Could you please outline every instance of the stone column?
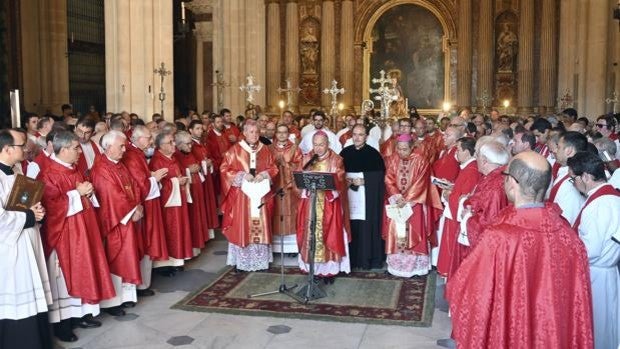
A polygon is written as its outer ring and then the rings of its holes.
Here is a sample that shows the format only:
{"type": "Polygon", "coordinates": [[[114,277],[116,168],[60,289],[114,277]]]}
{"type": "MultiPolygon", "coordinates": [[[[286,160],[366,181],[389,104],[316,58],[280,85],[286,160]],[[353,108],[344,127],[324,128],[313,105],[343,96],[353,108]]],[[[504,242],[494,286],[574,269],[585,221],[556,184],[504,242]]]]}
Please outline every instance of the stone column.
{"type": "MultiPolygon", "coordinates": [[[[129,2],[122,0],[109,0],[104,3],[105,16],[106,74],[106,97],[107,111],[117,112],[124,111],[134,112],[146,120],[150,122],[152,114],[161,112],[161,104],[158,97],[161,86],[160,77],[152,72],[163,62],[166,68],[173,73],[172,2],[165,0],[136,0],[129,2]]],[[[167,75],[164,81],[164,89],[166,96],[164,103],[164,119],[171,121],[173,117],[174,94],[173,83],[173,75],[167,75]]]]}
{"type": "MultiPolygon", "coordinates": [[[[321,25],[321,32],[320,55],[321,63],[320,90],[330,87],[331,82],[335,77],[335,25],[334,2],[333,0],[323,0],[322,4],[321,25]]],[[[321,105],[327,108],[330,106],[331,100],[330,96],[321,93],[321,105]]]]}
{"type": "MultiPolygon", "coordinates": [[[[585,115],[593,118],[605,113],[606,109],[605,98],[607,98],[606,91],[607,76],[608,42],[608,26],[611,18],[610,7],[595,1],[591,1],[588,6],[588,15],[587,19],[588,23],[586,46],[586,75],[583,79],[585,86],[585,94],[583,97],[585,104],[585,115]]],[[[617,30],[617,22],[616,26],[615,30],[617,30]]]]}
{"type": "MultiPolygon", "coordinates": [[[[244,32],[242,45],[245,49],[245,70],[250,73],[255,77],[255,83],[260,84],[263,88],[260,92],[254,95],[254,104],[264,106],[271,104],[273,108],[277,108],[277,98],[274,103],[266,99],[265,86],[267,80],[266,70],[267,61],[266,63],[267,52],[266,45],[267,29],[265,20],[266,16],[266,7],[264,1],[247,1],[243,0],[241,5],[245,9],[243,18],[244,24],[244,32]]],[[[281,63],[280,46],[281,42],[280,37],[280,29],[278,29],[278,42],[277,40],[278,64],[277,73],[275,74],[278,78],[278,86],[281,79],[281,63]]],[[[278,20],[278,28],[280,28],[280,23],[278,20]]],[[[243,98],[245,102],[245,93],[243,98]]]]}
{"type": "MultiPolygon", "coordinates": [[[[292,88],[296,88],[300,86],[299,76],[300,72],[299,71],[299,25],[298,0],[288,0],[286,7],[286,19],[285,42],[285,79],[290,79],[292,88]]],[[[298,93],[292,93],[292,105],[295,112],[298,108],[298,93]]]]}
{"type": "Polygon", "coordinates": [[[520,0],[519,30],[518,65],[518,104],[517,113],[522,114],[533,113],[533,64],[534,42],[534,0],[520,0]]]}
{"type": "Polygon", "coordinates": [[[280,86],[281,78],[281,59],[280,42],[280,6],[278,0],[267,0],[267,45],[267,74],[266,89],[267,97],[266,102],[268,111],[273,111],[278,104],[279,99],[279,95],[277,90],[280,86]]]}
{"type": "Polygon", "coordinates": [[[478,86],[477,91],[477,105],[481,108],[483,105],[482,99],[486,93],[486,96],[489,100],[485,103],[487,108],[491,106],[493,93],[493,77],[494,55],[494,38],[493,15],[493,0],[481,0],[479,4],[479,23],[478,31],[479,35],[478,42],[478,59],[477,70],[478,74],[477,81],[478,86]]]}
{"type": "Polygon", "coordinates": [[[559,55],[558,60],[558,77],[557,96],[563,96],[567,90],[574,98],[576,96],[575,83],[574,77],[575,73],[576,51],[578,26],[574,24],[577,13],[577,1],[560,1],[559,41],[558,50],[559,55]]]}
{"type": "Polygon", "coordinates": [[[556,0],[543,0],[542,3],[540,49],[540,69],[539,96],[539,114],[545,114],[555,111],[556,99],[555,97],[557,73],[556,58],[557,58],[556,37],[556,0]]]}
{"type": "Polygon", "coordinates": [[[196,100],[197,113],[201,113],[203,110],[212,108],[213,102],[209,103],[207,96],[213,96],[212,91],[208,91],[209,87],[205,86],[205,80],[208,79],[212,80],[213,73],[205,70],[205,62],[213,61],[204,55],[210,53],[205,51],[205,47],[209,48],[205,44],[213,40],[213,22],[205,21],[195,23],[196,27],[195,31],[196,43],[196,100]]]}
{"type": "Polygon", "coordinates": [[[355,107],[351,104],[353,103],[354,73],[354,53],[353,40],[354,42],[353,4],[353,0],[343,0],[341,10],[340,33],[340,86],[345,87],[345,93],[342,97],[342,100],[346,108],[355,107]]]}
{"type": "Polygon", "coordinates": [[[472,74],[472,7],[471,0],[463,0],[458,2],[458,11],[459,11],[457,27],[458,42],[457,61],[457,105],[460,107],[470,107],[472,94],[471,88],[472,74]]]}

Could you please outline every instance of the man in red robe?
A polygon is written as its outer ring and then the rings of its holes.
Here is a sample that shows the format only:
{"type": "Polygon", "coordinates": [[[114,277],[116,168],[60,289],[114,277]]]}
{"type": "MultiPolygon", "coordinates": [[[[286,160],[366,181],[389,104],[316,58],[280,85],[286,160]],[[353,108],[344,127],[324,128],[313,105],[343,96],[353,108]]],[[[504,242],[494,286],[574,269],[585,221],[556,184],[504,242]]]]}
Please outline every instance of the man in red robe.
{"type": "Polygon", "coordinates": [[[297,145],[289,139],[289,127],[283,123],[277,126],[275,142],[269,146],[270,150],[278,168],[278,174],[274,179],[274,188],[283,190],[283,194],[275,198],[274,211],[272,223],[273,225],[273,243],[274,251],[280,252],[280,246],[282,243],[285,253],[298,253],[295,234],[296,226],[296,210],[299,203],[299,199],[297,193],[293,190],[294,186],[293,171],[300,166],[302,159],[302,155],[297,145]]]}
{"type": "Polygon", "coordinates": [[[80,145],[82,149],[77,165],[77,169],[86,179],[90,179],[90,171],[96,159],[101,153],[101,152],[97,144],[90,139],[93,133],[95,122],[91,119],[87,117],[83,117],[78,120],[74,132],[78,136],[80,145]]]}
{"type": "Polygon", "coordinates": [[[242,271],[253,271],[267,269],[272,260],[271,247],[271,223],[273,208],[273,198],[270,198],[270,184],[277,174],[278,170],[273,157],[267,146],[259,142],[259,129],[255,121],[249,120],[245,122],[243,135],[244,139],[237,143],[226,153],[220,169],[222,178],[222,193],[224,197],[222,204],[223,217],[222,228],[223,233],[229,241],[227,263],[242,271]]]}
{"type": "Polygon", "coordinates": [[[441,150],[444,149],[444,143],[443,134],[438,130],[437,125],[435,121],[432,117],[428,117],[425,119],[426,129],[426,134],[424,139],[425,147],[432,153],[429,155],[430,163],[432,164],[436,161],[438,157],[441,150]]]}
{"type": "Polygon", "coordinates": [[[72,324],[83,328],[98,327],[102,324],[91,317],[100,313],[99,304],[104,299],[114,298],[115,294],[96,216],[93,204],[90,200],[93,194],[93,187],[75,168],[81,149],[77,136],[67,131],[57,132],[54,141],[55,152],[48,161],[45,171],[41,172],[38,179],[46,185],[41,203],[48,209],[48,217],[44,222],[42,235],[48,264],[48,271],[51,280],[53,304],[50,308],[49,319],[53,325],[55,334],[60,340],[70,342],[78,339],[72,331],[72,324]]]}
{"type": "Polygon", "coordinates": [[[457,178],[451,188],[445,188],[442,193],[442,198],[445,204],[444,214],[445,218],[442,235],[439,246],[439,253],[437,265],[438,274],[445,276],[449,276],[451,269],[452,260],[457,243],[460,226],[457,220],[459,203],[463,197],[471,193],[478,182],[480,178],[480,172],[478,171],[476,159],[474,156],[476,140],[471,137],[462,137],[457,142],[457,150],[456,155],[460,165],[460,170],[457,178]]]}
{"type": "Polygon", "coordinates": [[[187,203],[187,194],[184,188],[188,180],[174,156],[176,148],[173,133],[161,132],[156,136],[155,141],[156,150],[149,164],[149,170],[154,171],[164,168],[168,170],[167,175],[161,180],[160,197],[167,248],[170,258],[166,261],[154,261],[154,268],[162,268],[161,273],[170,274],[184,266],[184,260],[193,258],[191,230],[189,224],[189,215],[187,203]]]}
{"type": "Polygon", "coordinates": [[[449,280],[446,289],[446,295],[450,305],[453,328],[453,337],[459,348],[593,348],[592,309],[588,261],[585,246],[560,213],[556,204],[543,202],[546,190],[550,182],[551,172],[550,165],[541,155],[527,151],[515,156],[508,166],[504,187],[509,201],[513,203],[500,212],[493,225],[485,229],[477,245],[449,280]]]}
{"type": "MultiPolygon", "coordinates": [[[[315,232],[316,242],[316,247],[314,255],[314,267],[315,275],[323,277],[325,283],[333,283],[335,276],[341,272],[350,273],[350,264],[348,248],[351,239],[347,208],[346,203],[347,187],[343,159],[329,148],[329,141],[326,133],[319,131],[312,137],[313,149],[303,157],[302,163],[304,167],[309,161],[313,161],[307,169],[308,171],[330,173],[335,174],[336,190],[316,191],[316,198],[317,206],[315,232]],[[311,160],[316,155],[316,160],[311,160]]],[[[297,212],[297,242],[299,250],[299,265],[301,270],[308,271],[311,256],[309,252],[310,237],[310,228],[309,223],[312,204],[308,192],[304,189],[301,196],[301,203],[297,212]]]]}
{"type": "Polygon", "coordinates": [[[101,142],[104,153],[96,160],[91,173],[94,187],[100,206],[97,211],[101,225],[110,270],[116,293],[116,297],[102,302],[100,306],[113,315],[124,315],[124,311],[119,307],[124,303],[133,303],[137,302],[136,286],[142,283],[140,270],[139,241],[135,223],[143,217],[143,208],[141,201],[140,189],[126,167],[120,162],[126,150],[126,137],[121,131],[110,131],[102,137],[101,142]]]}
{"type": "Polygon", "coordinates": [[[166,243],[166,238],[162,216],[159,185],[161,179],[167,175],[167,169],[163,168],[153,172],[150,171],[146,159],[145,151],[154,150],[151,131],[147,127],[138,125],[133,130],[130,143],[126,146],[126,151],[121,161],[130,171],[131,175],[139,187],[144,208],[144,217],[135,223],[140,241],[139,252],[142,284],[137,287],[137,296],[151,296],[155,294],[150,288],[153,261],[164,261],[169,259],[166,243]]]}
{"type": "Polygon", "coordinates": [[[430,269],[430,250],[432,237],[435,233],[434,226],[431,222],[441,214],[442,208],[437,190],[430,182],[430,165],[426,158],[413,151],[414,143],[411,136],[405,134],[399,136],[395,154],[386,159],[386,200],[388,205],[396,205],[400,210],[407,205],[411,206],[413,213],[406,221],[402,222],[389,218],[389,213],[385,210],[384,215],[383,238],[386,243],[385,247],[387,258],[388,272],[393,275],[404,277],[411,277],[415,275],[426,275],[430,269]]]}
{"type": "Polygon", "coordinates": [[[289,139],[293,142],[298,144],[301,140],[301,134],[299,129],[293,122],[294,116],[292,112],[292,111],[287,110],[282,113],[282,116],[280,124],[283,124],[287,126],[289,131],[289,139]]]}
{"type": "Polygon", "coordinates": [[[223,120],[224,132],[228,141],[231,146],[239,141],[241,133],[239,129],[233,121],[233,117],[231,111],[225,108],[220,111],[220,115],[222,116],[223,120]]]}
{"type": "Polygon", "coordinates": [[[229,142],[225,133],[224,120],[220,115],[215,115],[212,127],[208,132],[206,145],[209,151],[212,156],[214,172],[213,174],[214,178],[214,187],[216,196],[219,203],[223,199],[220,192],[221,186],[219,185],[220,181],[220,168],[224,155],[231,146],[231,143],[229,142]]]}
{"type": "Polygon", "coordinates": [[[188,129],[193,142],[191,149],[193,155],[199,162],[201,166],[201,172],[204,179],[203,184],[206,209],[206,216],[209,240],[214,238],[214,229],[219,228],[219,222],[217,214],[217,205],[215,189],[215,184],[220,182],[215,182],[213,161],[209,148],[207,147],[200,141],[204,133],[204,126],[199,120],[193,120],[190,124],[188,129]]]}
{"type": "Polygon", "coordinates": [[[392,129],[392,135],[384,142],[380,146],[380,152],[382,156],[386,159],[395,153],[396,145],[398,136],[404,134],[411,135],[412,127],[410,118],[402,118],[397,121],[398,123],[398,127],[397,132],[394,132],[394,126],[392,129]]]}
{"type": "Polygon", "coordinates": [[[357,123],[357,118],[352,114],[347,114],[345,118],[345,128],[344,128],[340,130],[335,134],[343,148],[345,147],[345,142],[346,144],[348,140],[352,138],[353,134],[353,128],[357,123]]]}
{"type": "Polygon", "coordinates": [[[201,171],[201,165],[199,160],[195,158],[191,150],[194,143],[190,134],[184,131],[180,131],[175,134],[176,151],[175,157],[179,163],[182,172],[184,172],[189,179],[188,202],[188,209],[192,238],[192,244],[194,256],[201,254],[201,249],[205,247],[205,243],[209,240],[209,230],[207,220],[206,202],[203,183],[205,179],[201,171]]]}

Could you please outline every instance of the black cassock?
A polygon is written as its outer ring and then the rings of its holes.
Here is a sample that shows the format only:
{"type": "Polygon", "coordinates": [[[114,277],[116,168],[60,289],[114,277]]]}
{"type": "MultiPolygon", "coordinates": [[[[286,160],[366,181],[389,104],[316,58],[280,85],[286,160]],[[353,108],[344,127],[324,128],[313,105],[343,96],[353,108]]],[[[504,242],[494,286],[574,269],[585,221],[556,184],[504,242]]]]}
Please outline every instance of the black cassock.
{"type": "MultiPolygon", "coordinates": [[[[362,172],[364,177],[365,203],[365,220],[350,220],[352,240],[349,246],[351,268],[374,269],[382,268],[385,260],[384,242],[381,233],[385,186],[385,165],[382,157],[376,149],[366,144],[361,149],[356,149],[354,144],[343,149],[340,154],[343,158],[346,172],[362,172]]],[[[349,188],[353,190],[360,189],[352,184],[349,188]]]]}

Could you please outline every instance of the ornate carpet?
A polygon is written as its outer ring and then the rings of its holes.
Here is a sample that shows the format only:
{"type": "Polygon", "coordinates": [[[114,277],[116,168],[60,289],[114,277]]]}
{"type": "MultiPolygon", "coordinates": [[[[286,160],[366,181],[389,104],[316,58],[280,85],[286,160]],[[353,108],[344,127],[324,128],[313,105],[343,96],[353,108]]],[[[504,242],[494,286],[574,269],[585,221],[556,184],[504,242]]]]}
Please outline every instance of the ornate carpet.
{"type": "MultiPolygon", "coordinates": [[[[277,290],[280,284],[279,268],[275,267],[265,271],[249,273],[235,273],[232,268],[225,268],[214,282],[189,295],[172,307],[172,308],[193,311],[212,312],[256,316],[265,316],[391,325],[431,327],[434,305],[434,298],[436,277],[434,271],[424,277],[416,277],[409,279],[398,278],[378,272],[355,271],[348,275],[337,277],[333,285],[319,285],[327,292],[327,297],[315,300],[304,306],[283,293],[249,299],[247,295],[277,290]]],[[[299,285],[292,291],[296,292],[305,285],[306,277],[298,268],[285,268],[286,286],[299,285]]]]}

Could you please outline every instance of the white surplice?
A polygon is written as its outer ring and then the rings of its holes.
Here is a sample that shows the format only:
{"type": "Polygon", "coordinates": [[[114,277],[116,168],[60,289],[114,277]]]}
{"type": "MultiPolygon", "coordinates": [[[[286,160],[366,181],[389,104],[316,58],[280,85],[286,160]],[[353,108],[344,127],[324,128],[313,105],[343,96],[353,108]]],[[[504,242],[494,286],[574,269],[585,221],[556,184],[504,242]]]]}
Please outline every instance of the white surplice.
{"type": "MultiPolygon", "coordinates": [[[[585,199],[569,180],[567,178],[561,185],[556,194],[554,202],[559,205],[562,211],[562,216],[567,219],[571,226],[573,225],[585,201],[585,199]]],[[[553,183],[554,186],[561,181],[568,173],[568,166],[564,166],[559,169],[557,178],[553,183]]]]}

